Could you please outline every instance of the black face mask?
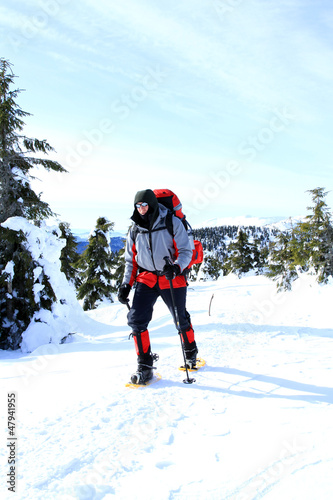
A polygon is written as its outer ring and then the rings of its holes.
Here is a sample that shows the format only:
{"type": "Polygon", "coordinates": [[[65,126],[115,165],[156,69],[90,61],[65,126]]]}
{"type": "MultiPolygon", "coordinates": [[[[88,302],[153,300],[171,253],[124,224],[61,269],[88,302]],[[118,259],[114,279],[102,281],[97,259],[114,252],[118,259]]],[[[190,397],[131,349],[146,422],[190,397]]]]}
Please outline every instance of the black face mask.
{"type": "Polygon", "coordinates": [[[142,215],[138,210],[138,212],[140,216],[143,221],[148,221],[149,219],[149,210],[144,214],[142,215]]]}
{"type": "Polygon", "coordinates": [[[151,217],[154,211],[152,207],[150,206],[149,205],[148,211],[144,214],[142,215],[138,210],[138,213],[142,222],[141,223],[142,226],[148,228],[149,228],[151,217]]]}

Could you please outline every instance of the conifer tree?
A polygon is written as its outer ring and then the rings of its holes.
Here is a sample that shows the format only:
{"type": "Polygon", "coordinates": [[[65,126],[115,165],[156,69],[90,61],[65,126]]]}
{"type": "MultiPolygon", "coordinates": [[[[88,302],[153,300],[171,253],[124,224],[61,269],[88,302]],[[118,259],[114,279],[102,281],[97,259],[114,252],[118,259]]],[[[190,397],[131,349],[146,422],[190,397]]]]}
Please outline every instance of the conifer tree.
{"type": "Polygon", "coordinates": [[[308,191],[311,194],[314,205],[306,208],[311,212],[305,217],[305,221],[300,222],[296,225],[295,232],[299,241],[297,257],[300,264],[309,268],[313,268],[318,277],[318,282],[326,282],[329,276],[332,276],[332,245],[333,241],[332,236],[332,228],[331,213],[325,201],[327,193],[324,189],[319,187],[308,191]]]}
{"type": "Polygon", "coordinates": [[[55,295],[44,270],[32,255],[23,230],[16,231],[4,226],[8,218],[17,217],[31,220],[37,225],[44,219],[53,214],[48,204],[41,199],[31,188],[30,182],[33,178],[30,169],[41,166],[46,169],[61,172],[66,170],[56,161],[36,157],[37,152],[46,154],[53,150],[46,140],[39,140],[35,138],[29,138],[22,134],[24,125],[23,118],[31,115],[22,110],[15,100],[21,90],[11,90],[15,77],[12,71],[11,64],[6,60],[0,57],[0,310],[1,314],[0,329],[0,344],[3,349],[11,348],[16,350],[19,346],[22,338],[22,334],[28,327],[35,313],[42,308],[50,309],[55,299],[55,295]],[[40,289],[37,300],[36,289],[40,289]]]}
{"type": "Polygon", "coordinates": [[[95,309],[104,298],[113,302],[112,294],[117,290],[113,284],[114,276],[112,270],[115,264],[110,247],[110,241],[109,232],[113,230],[114,223],[110,222],[105,217],[101,217],[97,220],[95,229],[90,237],[88,246],[79,259],[78,265],[81,270],[81,278],[82,282],[78,289],[77,299],[84,300],[82,309],[87,310],[95,309]]]}
{"type": "Polygon", "coordinates": [[[73,234],[70,229],[70,225],[66,222],[62,222],[58,225],[61,232],[61,238],[64,238],[66,243],[62,250],[60,259],[61,263],[61,271],[65,274],[68,281],[73,283],[77,287],[81,284],[78,275],[78,271],[76,265],[80,257],[79,253],[77,251],[77,242],[73,234]]]}
{"type": "Polygon", "coordinates": [[[266,272],[267,276],[277,282],[277,286],[278,290],[290,290],[293,282],[298,278],[298,262],[296,258],[298,243],[293,232],[284,232],[282,231],[278,233],[275,241],[270,245],[270,249],[268,261],[268,268],[266,272]]]}
{"type": "Polygon", "coordinates": [[[326,247],[324,251],[325,263],[325,265],[323,271],[325,272],[325,276],[323,281],[326,282],[328,277],[332,277],[333,275],[333,225],[331,224],[327,227],[327,232],[325,236],[326,238],[326,247]]]}
{"type": "Polygon", "coordinates": [[[256,274],[263,274],[264,270],[267,265],[267,261],[269,252],[268,246],[267,244],[261,245],[261,242],[259,238],[255,238],[252,248],[253,250],[253,267],[256,271],[256,274]]]}
{"type": "Polygon", "coordinates": [[[21,231],[18,235],[16,232],[6,228],[0,228],[0,244],[1,250],[0,271],[0,315],[1,319],[0,328],[0,348],[5,349],[18,349],[21,341],[21,337],[23,332],[29,325],[37,306],[34,298],[33,287],[35,282],[34,277],[34,270],[35,266],[31,254],[26,246],[26,239],[21,231]]]}
{"type": "Polygon", "coordinates": [[[242,274],[244,274],[253,269],[253,250],[252,246],[249,242],[249,238],[245,230],[241,228],[239,228],[236,240],[230,243],[228,249],[228,256],[224,263],[224,267],[229,274],[231,272],[237,274],[240,278],[242,274]]]}
{"type": "Polygon", "coordinates": [[[198,263],[200,264],[196,264],[192,265],[189,271],[188,280],[191,281],[196,281],[197,278],[202,265],[202,263],[198,263]]]}
{"type": "Polygon", "coordinates": [[[22,216],[32,220],[36,220],[46,218],[52,215],[52,211],[47,203],[41,200],[40,196],[35,193],[31,187],[30,182],[33,177],[30,170],[34,167],[42,166],[47,170],[52,170],[65,173],[65,169],[58,162],[43,158],[37,158],[35,153],[42,153],[46,154],[53,150],[46,140],[39,140],[35,138],[29,138],[22,134],[24,123],[22,119],[31,114],[22,110],[15,100],[21,90],[10,90],[15,78],[12,72],[10,63],[4,59],[0,59],[0,223],[13,216],[22,216]]]}
{"type": "Polygon", "coordinates": [[[313,206],[307,208],[311,213],[306,216],[304,221],[299,222],[288,232],[281,232],[270,248],[268,276],[278,281],[278,288],[283,289],[290,289],[293,281],[298,278],[299,273],[310,271],[316,273],[318,282],[327,282],[328,278],[333,275],[333,229],[330,210],[325,201],[325,197],[327,194],[323,188],[316,188],[308,191],[312,196],[313,206]]]}
{"type": "Polygon", "coordinates": [[[115,286],[115,290],[114,291],[118,290],[118,289],[122,283],[125,270],[125,248],[123,248],[114,254],[114,262],[113,266],[115,270],[114,273],[115,286]]]}
{"type": "Polygon", "coordinates": [[[221,260],[217,257],[213,255],[206,255],[202,264],[202,273],[204,277],[209,277],[213,279],[213,280],[217,280],[219,277],[223,268],[223,264],[221,260]]]}

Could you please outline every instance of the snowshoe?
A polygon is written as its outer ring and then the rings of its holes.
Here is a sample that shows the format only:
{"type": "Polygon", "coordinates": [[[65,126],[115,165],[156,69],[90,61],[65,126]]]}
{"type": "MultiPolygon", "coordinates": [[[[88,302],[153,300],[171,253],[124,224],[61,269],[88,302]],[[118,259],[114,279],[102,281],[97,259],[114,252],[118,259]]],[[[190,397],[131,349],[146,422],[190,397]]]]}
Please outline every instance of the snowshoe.
{"type": "Polygon", "coordinates": [[[197,358],[196,361],[195,367],[191,368],[186,367],[186,369],[184,365],[183,365],[179,367],[179,370],[183,371],[187,371],[186,370],[190,372],[197,371],[206,364],[205,360],[201,358],[197,358]]]}

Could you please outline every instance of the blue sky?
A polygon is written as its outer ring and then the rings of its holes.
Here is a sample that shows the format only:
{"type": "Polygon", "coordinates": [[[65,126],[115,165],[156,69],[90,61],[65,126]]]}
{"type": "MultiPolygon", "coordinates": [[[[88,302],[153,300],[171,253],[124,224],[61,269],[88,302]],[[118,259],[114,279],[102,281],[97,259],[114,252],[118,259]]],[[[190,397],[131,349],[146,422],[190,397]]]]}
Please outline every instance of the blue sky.
{"type": "MultiPolygon", "coordinates": [[[[106,0],[41,0],[37,1],[3,0],[0,6],[0,55],[12,62],[18,88],[25,89],[17,98],[21,107],[34,115],[26,119],[26,135],[48,140],[56,151],[54,157],[68,170],[67,174],[36,172],[35,188],[59,215],[59,220],[70,222],[72,228],[93,228],[98,217],[102,215],[115,222],[115,231],[127,229],[136,191],[147,188],[168,188],[176,191],[191,222],[197,224],[216,217],[248,215],[260,217],[303,215],[311,202],[307,190],[321,186],[332,192],[333,131],[333,7],[330,1],[286,0],[125,0],[121,2],[106,0]]],[[[333,192],[327,196],[328,206],[333,207],[333,192]]]]}

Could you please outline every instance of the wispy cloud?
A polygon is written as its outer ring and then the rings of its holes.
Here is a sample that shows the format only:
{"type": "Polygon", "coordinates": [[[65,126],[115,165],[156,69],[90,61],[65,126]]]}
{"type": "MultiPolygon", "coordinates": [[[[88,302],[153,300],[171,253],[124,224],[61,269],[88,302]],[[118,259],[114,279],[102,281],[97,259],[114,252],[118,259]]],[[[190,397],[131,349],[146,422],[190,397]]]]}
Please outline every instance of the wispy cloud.
{"type": "MultiPolygon", "coordinates": [[[[302,109],[308,92],[306,78],[317,79],[316,86],[333,81],[332,51],[325,38],[319,39],[317,32],[312,31],[302,18],[304,7],[298,0],[283,1],[278,4],[259,0],[228,2],[224,0],[185,0],[181,3],[173,1],[163,4],[147,0],[119,2],[84,0],[79,5],[59,0],[59,8],[45,20],[36,36],[48,44],[59,45],[59,54],[66,50],[66,57],[77,67],[87,67],[122,76],[134,82],[146,65],[159,63],[170,75],[168,90],[177,103],[179,98],[196,99],[203,89],[207,89],[207,99],[220,93],[249,105],[266,109],[280,103],[290,103],[302,109]],[[197,83],[191,86],[191,80],[197,83]]],[[[32,2],[24,15],[14,15],[15,8],[2,8],[4,17],[11,29],[18,30],[37,17],[41,7],[40,2],[32,2]]],[[[54,48],[48,52],[53,57],[59,57],[54,48]]]]}
{"type": "MultiPolygon", "coordinates": [[[[99,31],[100,61],[113,60],[115,66],[126,67],[129,78],[139,71],[143,66],[156,61],[171,72],[168,90],[176,96],[196,96],[196,85],[207,85],[212,94],[225,93],[254,106],[268,107],[281,103],[293,103],[302,108],[303,103],[298,101],[306,96],[308,89],[303,77],[314,77],[327,82],[332,80],[331,50],[324,40],[318,40],[317,33],[312,32],[302,21],[301,4],[297,1],[282,2],[278,5],[260,1],[241,2],[222,19],[213,2],[199,1],[194,2],[186,1],[179,5],[170,1],[166,7],[151,1],[140,2],[132,1],[111,4],[105,0],[97,3],[87,0],[85,6],[89,8],[93,22],[87,36],[91,37],[93,29],[99,31]],[[191,77],[197,84],[191,86],[191,77]]],[[[79,23],[75,28],[84,36],[85,26],[79,23]]]]}
{"type": "MultiPolygon", "coordinates": [[[[333,12],[330,3],[307,0],[281,0],[274,2],[263,0],[130,0],[84,0],[75,3],[69,0],[30,0],[3,0],[0,10],[0,24],[4,56],[15,54],[13,59],[30,79],[29,95],[34,97],[32,109],[52,96],[47,115],[52,116],[52,126],[60,124],[59,139],[61,154],[66,158],[66,147],[77,150],[91,130],[95,130],[104,118],[116,123],[116,132],[105,136],[102,147],[94,147],[83,163],[85,174],[78,183],[82,191],[111,171],[111,162],[117,171],[116,181],[135,189],[136,167],[144,168],[156,185],[165,179],[165,168],[183,189],[188,172],[192,169],[191,183],[198,191],[210,182],[209,172],[222,168],[225,158],[240,160],[239,147],[243,142],[259,140],[256,159],[266,173],[263,184],[269,183],[270,168],[278,164],[283,171],[312,171],[316,161],[325,165],[325,176],[332,157],[331,148],[333,74],[331,33],[333,26],[333,12]],[[128,97],[140,85],[148,71],[159,67],[165,76],[160,84],[141,102],[130,110],[129,119],[121,120],[112,113],[112,104],[128,97]],[[276,108],[288,108],[295,117],[291,126],[271,140],[270,124],[276,108]],[[15,38],[24,42],[19,49],[10,42],[15,38]],[[44,85],[35,85],[36,79],[44,85]]],[[[230,204],[239,190],[247,204],[248,178],[245,174],[234,179],[230,204]]],[[[35,121],[43,132],[51,124],[35,121]]],[[[262,187],[259,174],[256,178],[259,193],[262,187]]],[[[223,198],[214,200],[214,204],[223,203],[223,198]]],[[[68,190],[74,189],[68,180],[68,190]]]]}

